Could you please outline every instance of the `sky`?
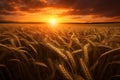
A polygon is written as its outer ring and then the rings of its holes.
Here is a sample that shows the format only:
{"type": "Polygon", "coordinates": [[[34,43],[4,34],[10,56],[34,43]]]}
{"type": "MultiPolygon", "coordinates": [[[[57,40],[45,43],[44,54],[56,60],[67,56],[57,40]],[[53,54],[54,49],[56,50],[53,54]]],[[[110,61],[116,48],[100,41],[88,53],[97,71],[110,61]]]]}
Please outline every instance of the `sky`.
{"type": "Polygon", "coordinates": [[[0,0],[0,21],[4,20],[11,21],[29,22],[48,22],[50,18],[51,19],[53,18],[57,19],[60,22],[81,22],[79,23],[86,22],[120,22],[120,0],[0,0]]]}

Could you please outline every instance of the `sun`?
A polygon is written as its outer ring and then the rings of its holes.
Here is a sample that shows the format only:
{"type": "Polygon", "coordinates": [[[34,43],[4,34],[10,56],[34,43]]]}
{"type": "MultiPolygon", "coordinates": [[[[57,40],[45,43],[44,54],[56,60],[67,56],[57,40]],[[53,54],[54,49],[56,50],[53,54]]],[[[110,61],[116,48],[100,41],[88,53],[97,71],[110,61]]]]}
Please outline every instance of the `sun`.
{"type": "Polygon", "coordinates": [[[52,25],[56,25],[57,24],[57,20],[55,18],[51,18],[53,19],[50,19],[49,23],[52,25]]]}

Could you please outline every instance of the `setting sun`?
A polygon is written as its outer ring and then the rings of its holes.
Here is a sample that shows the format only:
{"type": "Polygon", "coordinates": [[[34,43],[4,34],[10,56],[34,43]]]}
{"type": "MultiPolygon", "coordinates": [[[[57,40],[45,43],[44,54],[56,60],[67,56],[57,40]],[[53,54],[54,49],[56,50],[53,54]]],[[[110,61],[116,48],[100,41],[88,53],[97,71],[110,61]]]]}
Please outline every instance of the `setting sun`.
{"type": "Polygon", "coordinates": [[[56,19],[51,19],[50,22],[51,25],[55,25],[57,23],[56,19]]]}

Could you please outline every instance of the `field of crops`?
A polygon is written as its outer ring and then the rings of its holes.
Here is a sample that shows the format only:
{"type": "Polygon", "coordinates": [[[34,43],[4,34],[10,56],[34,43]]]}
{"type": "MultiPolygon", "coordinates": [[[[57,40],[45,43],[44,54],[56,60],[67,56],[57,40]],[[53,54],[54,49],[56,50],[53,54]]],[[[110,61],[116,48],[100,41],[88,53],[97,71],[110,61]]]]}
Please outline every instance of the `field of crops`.
{"type": "Polygon", "coordinates": [[[91,28],[83,30],[79,32],[70,31],[69,29],[61,30],[55,30],[50,28],[44,27],[0,27],[0,80],[120,80],[120,28],[115,27],[111,28],[107,27],[102,29],[96,28],[91,28]]]}

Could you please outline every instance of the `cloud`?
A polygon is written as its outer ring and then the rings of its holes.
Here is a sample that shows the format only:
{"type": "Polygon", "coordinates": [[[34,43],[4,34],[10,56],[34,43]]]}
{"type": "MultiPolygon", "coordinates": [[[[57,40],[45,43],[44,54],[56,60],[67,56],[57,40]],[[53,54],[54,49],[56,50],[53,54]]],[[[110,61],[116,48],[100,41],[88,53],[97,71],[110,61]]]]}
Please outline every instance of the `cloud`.
{"type": "MultiPolygon", "coordinates": [[[[91,15],[97,17],[114,17],[118,19],[117,17],[120,17],[120,0],[0,0],[0,15],[24,15],[25,11],[27,13],[35,13],[39,12],[43,13],[44,10],[42,9],[46,8],[57,9],[58,11],[58,7],[60,9],[68,9],[68,11],[60,14],[64,16],[70,15],[74,15],[83,16],[91,15]]],[[[49,12],[51,11],[46,11],[49,12]]]]}
{"type": "Polygon", "coordinates": [[[102,0],[104,1],[99,0],[98,1],[94,7],[93,11],[92,12],[92,13],[99,14],[102,16],[111,17],[120,16],[120,8],[119,10],[120,4],[120,0],[102,0]]]}
{"type": "Polygon", "coordinates": [[[111,17],[120,16],[120,8],[119,10],[120,4],[120,0],[91,0],[93,1],[89,0],[61,0],[57,3],[60,4],[62,4],[61,7],[66,7],[67,5],[70,9],[71,8],[73,9],[66,14],[69,15],[67,14],[75,15],[94,15],[98,16],[111,17]],[[64,5],[66,6],[63,6],[64,5]]]}
{"type": "Polygon", "coordinates": [[[14,12],[19,11],[33,12],[37,10],[47,6],[44,1],[45,0],[1,0],[0,3],[0,14],[9,15],[14,14],[14,12]]]}

